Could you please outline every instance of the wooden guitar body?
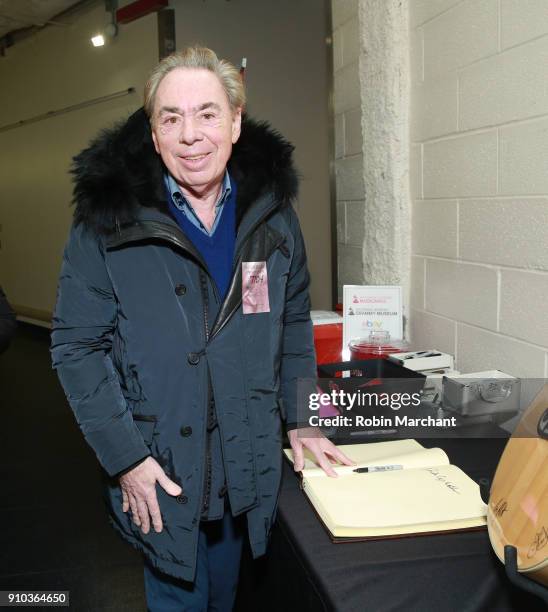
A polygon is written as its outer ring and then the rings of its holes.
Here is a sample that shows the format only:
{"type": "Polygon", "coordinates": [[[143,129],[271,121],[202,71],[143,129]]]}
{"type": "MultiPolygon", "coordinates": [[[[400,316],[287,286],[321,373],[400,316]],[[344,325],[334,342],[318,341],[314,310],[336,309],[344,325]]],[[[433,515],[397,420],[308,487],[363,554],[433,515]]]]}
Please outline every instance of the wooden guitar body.
{"type": "Polygon", "coordinates": [[[499,463],[491,488],[487,514],[488,533],[493,548],[499,559],[504,563],[504,546],[509,545],[516,547],[518,572],[530,579],[548,587],[548,384],[546,384],[526,411],[516,429],[509,440],[499,463]]]}

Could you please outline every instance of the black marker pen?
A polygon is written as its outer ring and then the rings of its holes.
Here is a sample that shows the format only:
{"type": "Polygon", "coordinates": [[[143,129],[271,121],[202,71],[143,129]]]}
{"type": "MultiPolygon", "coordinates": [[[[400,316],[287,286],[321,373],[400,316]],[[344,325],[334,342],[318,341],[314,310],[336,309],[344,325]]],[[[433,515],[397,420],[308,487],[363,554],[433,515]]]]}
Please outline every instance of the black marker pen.
{"type": "Polygon", "coordinates": [[[403,465],[394,464],[392,465],[384,465],[365,467],[358,468],[353,470],[353,472],[360,473],[379,472],[396,470],[403,469],[403,465]]]}

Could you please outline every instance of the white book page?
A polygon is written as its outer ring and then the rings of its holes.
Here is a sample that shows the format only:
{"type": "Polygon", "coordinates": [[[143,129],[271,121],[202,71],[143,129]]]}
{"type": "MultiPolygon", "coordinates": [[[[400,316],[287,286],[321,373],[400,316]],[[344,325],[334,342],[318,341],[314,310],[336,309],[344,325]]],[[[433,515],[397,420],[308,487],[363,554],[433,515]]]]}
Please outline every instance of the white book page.
{"type": "Polygon", "coordinates": [[[335,534],[349,530],[366,531],[368,535],[438,530],[442,523],[456,523],[470,519],[479,519],[475,524],[482,524],[486,513],[486,507],[481,498],[478,485],[456,466],[447,465],[431,468],[414,469],[380,473],[353,474],[337,478],[311,478],[304,481],[305,490],[326,523],[335,534]]]}
{"type": "MultiPolygon", "coordinates": [[[[415,440],[409,439],[391,441],[349,445],[339,445],[338,448],[351,459],[356,462],[356,466],[350,468],[350,470],[354,469],[359,466],[380,465],[386,463],[387,460],[400,457],[403,455],[412,455],[420,451],[426,451],[422,445],[415,440]]],[[[323,470],[318,466],[312,453],[307,449],[305,449],[305,462],[303,472],[303,476],[307,476],[310,474],[324,474],[323,470]]],[[[293,454],[291,449],[285,449],[284,451],[287,457],[293,462],[293,454]]],[[[342,466],[334,464],[333,467],[338,471],[342,466]]]]}

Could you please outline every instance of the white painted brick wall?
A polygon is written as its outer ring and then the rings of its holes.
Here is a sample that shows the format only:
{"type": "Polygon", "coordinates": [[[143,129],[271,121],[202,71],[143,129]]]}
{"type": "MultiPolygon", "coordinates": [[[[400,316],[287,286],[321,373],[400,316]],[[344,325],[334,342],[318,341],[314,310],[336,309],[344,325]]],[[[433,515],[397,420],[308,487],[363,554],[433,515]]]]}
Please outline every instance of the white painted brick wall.
{"type": "Polygon", "coordinates": [[[548,36],[539,39],[512,49],[463,69],[460,74],[459,91],[460,129],[469,129],[492,125],[498,125],[507,122],[537,116],[548,113],[548,90],[546,86],[548,58],[548,36]]]}
{"type": "Polygon", "coordinates": [[[546,300],[548,293],[548,273],[537,273],[514,270],[503,270],[501,276],[501,296],[500,331],[511,336],[523,339],[532,343],[548,347],[548,311],[546,300]]]}
{"type": "Polygon", "coordinates": [[[358,60],[359,54],[359,21],[356,14],[356,17],[350,19],[341,26],[342,40],[342,56],[343,64],[346,65],[350,64],[358,60]]]}
{"type": "Polygon", "coordinates": [[[497,187],[497,134],[495,130],[425,143],[424,148],[423,171],[423,189],[425,198],[433,198],[495,195],[497,187]]]}
{"type": "Polygon", "coordinates": [[[339,71],[343,66],[343,54],[342,33],[341,28],[337,28],[339,29],[334,30],[332,39],[333,43],[333,68],[334,72],[339,71]]]}
{"type": "Polygon", "coordinates": [[[358,0],[332,0],[331,4],[332,8],[332,15],[333,29],[335,30],[340,26],[350,19],[356,17],[358,10],[358,0]]]}
{"type": "Polygon", "coordinates": [[[346,243],[346,203],[343,201],[337,201],[336,204],[336,215],[337,237],[337,242],[342,245],[346,243]]]}
{"type": "Polygon", "coordinates": [[[503,335],[486,331],[463,324],[457,323],[457,369],[464,373],[493,369],[497,369],[512,375],[525,378],[543,377],[545,354],[542,348],[509,338],[503,335]]]}
{"type": "Polygon", "coordinates": [[[334,75],[334,109],[336,115],[347,110],[360,107],[360,91],[358,75],[358,63],[355,62],[344,66],[334,75]]]}
{"type": "Polygon", "coordinates": [[[460,201],[459,206],[459,253],[461,258],[472,261],[524,268],[548,270],[548,199],[514,198],[499,200],[493,199],[460,201]]]}
{"type": "Polygon", "coordinates": [[[335,166],[337,201],[350,200],[358,200],[363,199],[364,191],[363,162],[363,155],[355,155],[351,157],[346,157],[336,161],[335,166]]]}
{"type": "Polygon", "coordinates": [[[456,325],[455,321],[426,312],[420,310],[412,309],[410,319],[411,333],[410,335],[412,347],[420,349],[436,349],[454,355],[456,351],[455,342],[455,331],[456,325]]]}
{"type": "Polygon", "coordinates": [[[409,0],[410,14],[410,23],[412,28],[413,28],[439,15],[463,0],[409,0]]]}
{"type": "Polygon", "coordinates": [[[496,53],[498,48],[498,0],[466,0],[424,25],[424,61],[425,79],[432,78],[496,53]]]}
{"type": "Polygon", "coordinates": [[[424,80],[423,44],[423,28],[418,28],[410,32],[410,69],[413,83],[416,84],[424,80]]]}
{"type": "MultiPolygon", "coordinates": [[[[339,245],[338,272],[338,279],[341,287],[345,284],[363,284],[364,280],[362,248],[348,245],[339,245]]],[[[339,295],[342,300],[342,291],[339,295]]]]}
{"type": "MultiPolygon", "coordinates": [[[[528,194],[537,195],[543,195],[548,194],[548,119],[544,118],[540,120],[512,125],[500,129],[500,193],[506,195],[528,194]]],[[[548,76],[548,66],[547,68],[547,83],[543,84],[547,90],[548,76]]]]}
{"type": "Polygon", "coordinates": [[[411,258],[411,272],[410,276],[411,280],[410,303],[411,308],[424,309],[424,288],[425,266],[425,258],[421,257],[413,256],[411,258]]]}
{"type": "Polygon", "coordinates": [[[414,348],[437,348],[457,353],[457,367],[464,372],[498,368],[520,377],[548,376],[548,196],[548,0],[409,0],[411,32],[410,59],[412,85],[410,183],[413,204],[411,275],[411,335],[414,348]],[[426,282],[420,274],[423,265],[426,271],[426,282]]]}
{"type": "Polygon", "coordinates": [[[498,274],[496,269],[472,264],[462,264],[445,260],[428,259],[426,263],[425,302],[425,310],[454,319],[489,329],[496,330],[497,324],[497,290],[498,274]]]}
{"type": "Polygon", "coordinates": [[[345,144],[345,134],[344,117],[344,113],[340,113],[342,114],[335,115],[335,121],[334,125],[335,135],[335,158],[338,159],[344,156],[345,144]]]}
{"type": "Polygon", "coordinates": [[[420,200],[416,199],[413,204],[412,227],[412,238],[413,252],[417,254],[453,258],[457,257],[457,238],[458,206],[456,200],[420,200]]]}
{"type": "Polygon", "coordinates": [[[344,113],[345,121],[345,143],[344,156],[350,156],[362,152],[363,145],[363,141],[361,123],[361,109],[357,108],[344,113]]]}
{"type": "Polygon", "coordinates": [[[451,74],[434,80],[420,81],[415,84],[413,93],[412,118],[412,140],[417,141],[429,139],[458,131],[458,104],[457,89],[458,81],[456,73],[451,74]]]}
{"type": "Polygon", "coordinates": [[[545,35],[548,31],[548,2],[545,0],[501,0],[501,41],[503,49],[525,42],[539,36],[545,35]]]}
{"type": "Polygon", "coordinates": [[[412,144],[410,154],[410,194],[413,199],[422,199],[422,145],[416,144],[412,144]]]}
{"type": "Polygon", "coordinates": [[[363,201],[352,201],[346,202],[346,244],[353,246],[363,247],[365,224],[364,218],[365,212],[365,202],[363,201]]]}

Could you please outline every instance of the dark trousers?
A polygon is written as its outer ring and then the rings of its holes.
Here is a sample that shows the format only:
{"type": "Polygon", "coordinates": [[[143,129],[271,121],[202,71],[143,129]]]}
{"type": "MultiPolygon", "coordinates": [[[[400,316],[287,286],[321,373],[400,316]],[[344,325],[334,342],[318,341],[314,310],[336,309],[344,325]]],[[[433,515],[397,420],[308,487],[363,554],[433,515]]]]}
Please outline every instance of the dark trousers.
{"type": "Polygon", "coordinates": [[[246,523],[242,517],[233,518],[229,509],[225,509],[224,516],[221,520],[201,523],[198,543],[196,576],[193,584],[169,576],[154,568],[145,560],[144,573],[147,608],[149,612],[231,612],[236,594],[244,530],[246,523]]]}

